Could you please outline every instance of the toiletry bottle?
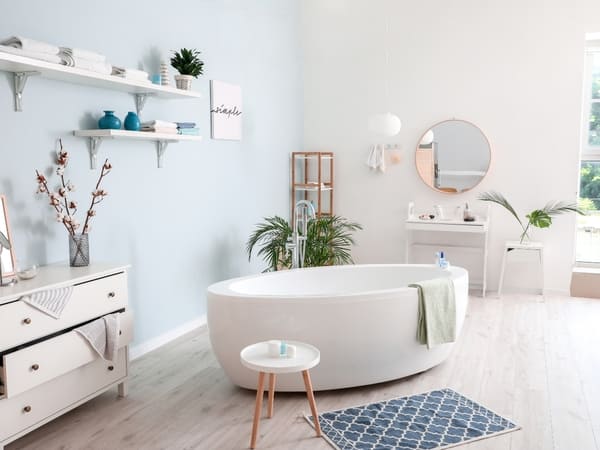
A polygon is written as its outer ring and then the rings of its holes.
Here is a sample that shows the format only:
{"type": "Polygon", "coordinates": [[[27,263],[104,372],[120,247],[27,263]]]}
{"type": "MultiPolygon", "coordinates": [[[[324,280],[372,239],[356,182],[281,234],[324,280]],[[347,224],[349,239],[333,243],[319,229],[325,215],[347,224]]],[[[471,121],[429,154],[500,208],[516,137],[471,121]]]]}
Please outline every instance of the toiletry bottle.
{"type": "Polygon", "coordinates": [[[286,342],[282,340],[280,344],[280,356],[285,357],[283,356],[287,356],[287,344],[286,342]]]}
{"type": "Polygon", "coordinates": [[[444,252],[442,251],[441,250],[439,260],[438,267],[443,268],[443,267],[445,260],[444,252]]]}
{"type": "Polygon", "coordinates": [[[440,252],[436,252],[435,255],[435,265],[438,267],[440,267],[440,252]]]}
{"type": "Polygon", "coordinates": [[[463,216],[463,220],[467,222],[471,222],[475,220],[475,219],[470,210],[468,203],[465,203],[465,206],[463,216]]]}

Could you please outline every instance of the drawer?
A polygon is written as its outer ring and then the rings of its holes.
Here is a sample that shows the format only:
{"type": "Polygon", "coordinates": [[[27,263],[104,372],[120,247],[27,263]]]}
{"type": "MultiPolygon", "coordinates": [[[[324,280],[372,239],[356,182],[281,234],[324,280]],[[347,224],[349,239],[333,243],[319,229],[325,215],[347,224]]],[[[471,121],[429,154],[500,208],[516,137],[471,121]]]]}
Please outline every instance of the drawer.
{"type": "Polygon", "coordinates": [[[89,320],[123,308],[127,305],[127,273],[121,273],[80,284],[74,287],[70,301],[64,309],[60,319],[56,319],[38,310],[22,301],[18,301],[0,306],[0,352],[73,326],[89,320]]]}
{"type": "MultiPolygon", "coordinates": [[[[3,358],[2,377],[4,385],[4,394],[7,398],[11,398],[93,361],[101,358],[81,335],[74,330],[11,353],[5,354],[3,358]]],[[[132,313],[126,312],[121,314],[120,324],[119,349],[127,345],[132,341],[132,313]]]]}
{"type": "Polygon", "coordinates": [[[83,400],[89,399],[104,388],[124,379],[127,375],[127,350],[122,348],[113,364],[99,359],[15,397],[8,399],[0,399],[0,442],[7,440],[41,422],[47,422],[46,418],[58,413],[64,412],[83,400]]]}

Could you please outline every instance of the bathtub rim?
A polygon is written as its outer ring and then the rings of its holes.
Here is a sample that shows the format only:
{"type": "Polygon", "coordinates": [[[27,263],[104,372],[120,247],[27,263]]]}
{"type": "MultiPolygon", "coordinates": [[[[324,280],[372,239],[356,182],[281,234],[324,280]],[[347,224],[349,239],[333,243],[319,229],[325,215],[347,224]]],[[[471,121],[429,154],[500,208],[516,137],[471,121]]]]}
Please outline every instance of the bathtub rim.
{"type": "Polygon", "coordinates": [[[209,296],[213,295],[221,297],[252,299],[278,299],[282,300],[315,299],[350,298],[356,298],[390,294],[399,292],[417,290],[413,287],[401,286],[394,288],[370,290],[362,290],[355,292],[312,294],[273,294],[256,292],[254,293],[243,293],[229,288],[232,284],[252,279],[273,277],[292,272],[303,271],[308,271],[345,270],[352,268],[371,267],[397,267],[431,269],[443,270],[450,273],[450,279],[455,280],[468,276],[468,271],[462,267],[456,266],[452,266],[447,269],[441,269],[437,266],[432,264],[393,264],[355,264],[292,269],[282,271],[278,271],[249,275],[241,277],[232,278],[211,284],[207,289],[209,296]]]}

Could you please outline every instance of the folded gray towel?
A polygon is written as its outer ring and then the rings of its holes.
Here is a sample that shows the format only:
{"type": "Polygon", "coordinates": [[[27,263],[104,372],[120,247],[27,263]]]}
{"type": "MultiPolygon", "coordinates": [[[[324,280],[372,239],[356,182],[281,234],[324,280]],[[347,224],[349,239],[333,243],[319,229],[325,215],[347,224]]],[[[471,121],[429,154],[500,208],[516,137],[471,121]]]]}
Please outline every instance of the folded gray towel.
{"type": "Polygon", "coordinates": [[[60,318],[62,313],[69,301],[73,290],[73,286],[67,286],[67,287],[41,291],[35,292],[29,295],[23,296],[20,300],[47,314],[56,319],[60,318]]]}
{"type": "Polygon", "coordinates": [[[101,317],[101,318],[75,329],[76,332],[80,334],[103,359],[109,361],[113,361],[117,354],[119,337],[119,314],[117,313],[101,317]]]}

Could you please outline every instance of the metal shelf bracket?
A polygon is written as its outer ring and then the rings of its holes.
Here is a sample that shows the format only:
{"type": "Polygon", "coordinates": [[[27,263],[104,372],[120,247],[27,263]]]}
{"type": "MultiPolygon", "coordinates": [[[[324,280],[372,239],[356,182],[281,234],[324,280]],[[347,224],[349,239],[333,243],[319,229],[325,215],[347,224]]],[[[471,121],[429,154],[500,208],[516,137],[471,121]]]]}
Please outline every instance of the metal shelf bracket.
{"type": "Polygon", "coordinates": [[[14,91],[15,111],[22,112],[22,97],[25,86],[27,81],[30,76],[40,75],[40,72],[34,71],[29,72],[13,72],[14,84],[14,91]]]}
{"type": "Polygon", "coordinates": [[[157,160],[158,168],[163,168],[164,166],[164,156],[166,152],[169,142],[170,141],[164,141],[160,140],[158,141],[157,142],[157,160]]]}
{"type": "Polygon", "coordinates": [[[136,109],[138,116],[140,116],[142,112],[148,98],[149,97],[155,96],[155,94],[153,93],[138,93],[134,94],[135,99],[136,109]]]}
{"type": "Polygon", "coordinates": [[[89,146],[90,164],[90,168],[92,169],[96,169],[97,167],[97,157],[100,145],[102,141],[102,137],[90,137],[89,140],[89,146]]]}

